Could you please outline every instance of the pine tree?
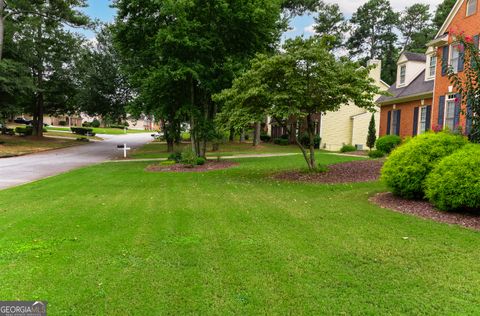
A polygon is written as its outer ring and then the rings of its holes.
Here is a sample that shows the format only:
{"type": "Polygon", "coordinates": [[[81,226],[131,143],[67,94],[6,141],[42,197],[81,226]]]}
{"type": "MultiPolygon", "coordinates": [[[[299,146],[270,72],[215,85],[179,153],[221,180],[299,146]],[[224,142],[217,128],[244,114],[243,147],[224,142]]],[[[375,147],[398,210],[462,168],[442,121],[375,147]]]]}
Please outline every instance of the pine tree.
{"type": "Polygon", "coordinates": [[[366,144],[370,149],[371,150],[375,145],[377,137],[376,135],[375,118],[374,114],[373,113],[369,124],[367,140],[366,144]]]}

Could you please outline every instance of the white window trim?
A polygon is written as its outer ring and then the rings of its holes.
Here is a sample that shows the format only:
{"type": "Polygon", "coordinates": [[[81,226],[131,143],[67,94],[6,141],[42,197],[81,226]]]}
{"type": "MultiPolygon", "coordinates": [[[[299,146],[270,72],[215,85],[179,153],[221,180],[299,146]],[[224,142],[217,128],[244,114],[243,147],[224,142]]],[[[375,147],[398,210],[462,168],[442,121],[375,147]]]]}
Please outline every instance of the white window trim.
{"type": "Polygon", "coordinates": [[[436,55],[430,55],[428,59],[428,64],[427,71],[428,73],[427,78],[430,79],[434,79],[436,75],[437,67],[437,63],[438,61],[436,55]],[[435,60],[435,64],[433,68],[434,72],[434,73],[432,76],[431,71],[432,67],[431,63],[434,58],[435,60]]]}
{"type": "Polygon", "coordinates": [[[455,43],[450,44],[449,53],[449,58],[448,65],[454,68],[454,73],[458,73],[459,72],[458,67],[458,62],[460,59],[460,51],[458,51],[458,58],[457,62],[455,66],[453,66],[452,61],[453,53],[455,49],[455,46],[459,46],[460,44],[457,42],[453,42],[455,43]]]}
{"type": "Polygon", "coordinates": [[[468,17],[473,15],[477,12],[478,6],[478,1],[476,0],[469,0],[467,1],[466,12],[466,16],[468,17]],[[475,1],[475,8],[473,12],[469,12],[470,5],[472,1],[475,1]]]}
{"type": "Polygon", "coordinates": [[[417,135],[419,135],[428,131],[426,130],[427,122],[427,114],[428,112],[425,113],[426,116],[425,121],[425,131],[422,131],[421,128],[421,118],[422,110],[428,111],[428,105],[424,106],[419,107],[418,117],[417,130],[417,135]]]}
{"type": "Polygon", "coordinates": [[[398,77],[399,82],[399,86],[402,87],[406,85],[407,77],[407,69],[406,64],[402,64],[400,65],[399,66],[399,79],[398,77]],[[402,68],[404,68],[405,69],[404,80],[402,83],[402,68]]]}
{"type": "MultiPolygon", "coordinates": [[[[448,109],[448,105],[450,101],[453,101],[454,103],[454,115],[453,119],[455,120],[455,109],[456,105],[455,102],[456,96],[455,94],[451,94],[446,96],[444,111],[444,117],[443,124],[443,128],[444,128],[448,127],[446,126],[448,109]]],[[[456,127],[454,126],[453,125],[452,130],[456,127]]]]}

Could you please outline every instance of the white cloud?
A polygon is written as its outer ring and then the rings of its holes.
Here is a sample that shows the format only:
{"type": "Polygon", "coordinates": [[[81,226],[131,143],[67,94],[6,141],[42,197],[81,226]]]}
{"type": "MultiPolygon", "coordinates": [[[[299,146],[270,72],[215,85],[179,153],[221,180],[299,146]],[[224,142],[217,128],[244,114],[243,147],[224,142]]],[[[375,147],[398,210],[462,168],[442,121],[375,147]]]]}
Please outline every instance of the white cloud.
{"type": "MultiPolygon", "coordinates": [[[[399,11],[404,9],[405,7],[410,6],[416,3],[420,3],[429,4],[432,10],[435,10],[438,5],[443,1],[441,0],[419,0],[421,1],[415,0],[390,0],[392,6],[394,10],[399,11]]],[[[349,16],[357,10],[357,8],[367,2],[367,0],[326,0],[327,2],[332,3],[337,3],[340,7],[343,13],[347,16],[349,16]]]]}
{"type": "Polygon", "coordinates": [[[315,30],[314,28],[315,24],[311,24],[311,25],[305,27],[304,30],[305,33],[314,34],[315,34],[315,30]]]}

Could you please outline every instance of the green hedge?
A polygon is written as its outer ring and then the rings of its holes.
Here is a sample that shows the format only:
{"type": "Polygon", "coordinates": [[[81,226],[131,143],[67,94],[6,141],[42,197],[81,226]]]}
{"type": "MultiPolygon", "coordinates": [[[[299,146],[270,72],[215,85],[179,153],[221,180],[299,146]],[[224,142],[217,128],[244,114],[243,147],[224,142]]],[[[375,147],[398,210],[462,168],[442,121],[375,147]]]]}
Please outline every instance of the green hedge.
{"type": "Polygon", "coordinates": [[[392,191],[394,194],[411,199],[420,199],[424,198],[425,184],[426,177],[441,159],[451,154],[468,143],[465,137],[445,132],[439,133],[425,133],[414,138],[394,150],[389,157],[382,169],[382,179],[392,191]]]}
{"type": "Polygon", "coordinates": [[[388,135],[381,137],[376,141],[375,145],[376,149],[381,151],[385,153],[386,154],[390,154],[396,147],[400,145],[402,141],[400,137],[396,135],[388,135]]]}
{"type": "MultiPolygon", "coordinates": [[[[33,135],[33,127],[31,126],[26,126],[24,127],[16,127],[15,129],[15,133],[24,136],[29,136],[33,135]]],[[[46,133],[47,131],[47,129],[45,128],[43,128],[43,132],[46,133]]]]}
{"type": "Polygon", "coordinates": [[[382,158],[386,155],[385,154],[383,151],[379,150],[372,150],[374,151],[370,151],[368,154],[369,157],[374,159],[378,158],[382,158]]]}
{"type": "Polygon", "coordinates": [[[340,150],[340,152],[345,153],[349,152],[353,152],[357,150],[357,148],[355,146],[351,145],[344,145],[340,150]]]}
{"type": "Polygon", "coordinates": [[[93,128],[83,127],[71,127],[71,131],[75,134],[80,135],[87,135],[87,134],[91,136],[95,136],[95,133],[93,133],[93,128]]]}
{"type": "Polygon", "coordinates": [[[451,155],[441,160],[440,162],[428,176],[426,180],[426,197],[438,208],[445,211],[461,209],[465,209],[480,210],[480,145],[474,145],[473,144],[464,147],[451,155]]]}
{"type": "Polygon", "coordinates": [[[274,144],[284,146],[286,146],[290,144],[290,141],[287,139],[281,138],[277,138],[275,139],[274,140],[274,144]]]}

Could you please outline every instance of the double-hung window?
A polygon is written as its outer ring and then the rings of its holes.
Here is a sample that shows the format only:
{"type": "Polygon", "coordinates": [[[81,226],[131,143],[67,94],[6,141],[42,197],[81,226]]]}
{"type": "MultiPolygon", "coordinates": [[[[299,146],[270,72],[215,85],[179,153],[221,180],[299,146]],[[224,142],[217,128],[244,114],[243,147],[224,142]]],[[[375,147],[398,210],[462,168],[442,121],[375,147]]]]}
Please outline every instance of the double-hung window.
{"type": "Polygon", "coordinates": [[[455,72],[456,74],[459,70],[460,51],[460,45],[458,44],[452,44],[450,50],[451,51],[450,56],[450,65],[452,66],[454,74],[455,72]]]}
{"type": "Polygon", "coordinates": [[[436,71],[436,66],[437,58],[436,56],[432,56],[430,57],[429,72],[429,76],[431,77],[435,77],[436,71]]]}
{"type": "Polygon", "coordinates": [[[469,0],[467,4],[467,7],[466,16],[469,16],[475,14],[477,10],[477,0],[469,0]]]}
{"type": "Polygon", "coordinates": [[[420,107],[419,111],[418,134],[422,134],[422,133],[426,132],[427,122],[427,106],[422,106],[424,107],[420,107]]]}
{"type": "Polygon", "coordinates": [[[447,101],[446,100],[445,113],[445,118],[444,127],[449,129],[450,130],[454,130],[455,126],[455,115],[456,103],[456,99],[455,95],[449,95],[447,101]]]}
{"type": "Polygon", "coordinates": [[[404,65],[402,66],[400,66],[400,84],[403,85],[405,84],[406,80],[406,66],[404,65]]]}

